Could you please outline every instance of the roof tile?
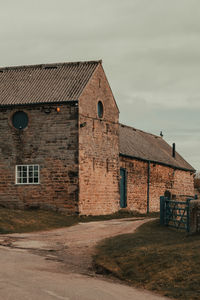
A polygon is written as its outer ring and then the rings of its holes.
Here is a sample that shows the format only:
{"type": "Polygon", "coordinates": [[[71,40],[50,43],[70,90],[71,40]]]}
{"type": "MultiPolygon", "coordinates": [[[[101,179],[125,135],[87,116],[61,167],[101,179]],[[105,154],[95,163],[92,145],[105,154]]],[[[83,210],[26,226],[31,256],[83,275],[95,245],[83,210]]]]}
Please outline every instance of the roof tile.
{"type": "Polygon", "coordinates": [[[61,102],[73,100],[77,100],[97,66],[102,61],[89,61],[87,62],[65,63],[41,65],[15,67],[1,68],[0,71],[0,105],[10,105],[27,104],[42,103],[61,102]]]}
{"type": "Polygon", "coordinates": [[[188,163],[176,152],[175,159],[172,155],[172,148],[164,139],[159,136],[154,135],[131,127],[120,124],[119,133],[119,144],[120,154],[128,156],[150,161],[161,163],[172,166],[177,168],[184,169],[192,171],[195,171],[193,167],[188,163]]]}

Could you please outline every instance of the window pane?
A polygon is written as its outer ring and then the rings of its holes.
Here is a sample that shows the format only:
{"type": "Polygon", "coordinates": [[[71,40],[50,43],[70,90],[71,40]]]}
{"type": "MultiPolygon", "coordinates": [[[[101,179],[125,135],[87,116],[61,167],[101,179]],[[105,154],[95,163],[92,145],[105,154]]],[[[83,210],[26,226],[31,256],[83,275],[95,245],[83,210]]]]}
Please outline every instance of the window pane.
{"type": "Polygon", "coordinates": [[[33,177],[33,170],[29,168],[29,178],[32,177],[33,177]]]}
{"type": "MultiPolygon", "coordinates": [[[[22,175],[23,179],[26,179],[27,177],[27,166],[23,166],[23,171],[22,175]]],[[[23,180],[23,182],[27,182],[25,181],[23,180]]]]}
{"type": "Polygon", "coordinates": [[[34,177],[34,183],[38,183],[39,181],[38,182],[38,177],[34,177]]]}

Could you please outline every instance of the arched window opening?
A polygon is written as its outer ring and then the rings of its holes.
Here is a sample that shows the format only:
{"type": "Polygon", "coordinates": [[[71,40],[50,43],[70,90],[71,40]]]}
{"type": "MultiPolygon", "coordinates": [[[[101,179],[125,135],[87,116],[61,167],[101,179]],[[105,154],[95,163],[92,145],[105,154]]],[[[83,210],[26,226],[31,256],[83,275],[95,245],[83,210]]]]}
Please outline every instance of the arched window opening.
{"type": "Polygon", "coordinates": [[[98,113],[98,117],[101,118],[103,117],[103,105],[101,101],[100,102],[99,100],[97,109],[98,113]]]}

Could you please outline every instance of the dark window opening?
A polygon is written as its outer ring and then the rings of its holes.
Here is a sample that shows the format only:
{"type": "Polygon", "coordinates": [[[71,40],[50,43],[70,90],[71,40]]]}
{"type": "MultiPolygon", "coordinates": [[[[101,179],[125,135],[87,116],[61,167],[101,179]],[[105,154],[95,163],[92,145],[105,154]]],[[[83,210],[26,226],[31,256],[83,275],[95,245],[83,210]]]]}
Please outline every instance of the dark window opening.
{"type": "Polygon", "coordinates": [[[15,113],[12,118],[12,122],[13,126],[17,129],[23,129],[27,127],[28,123],[28,117],[26,113],[22,111],[19,111],[15,113]]]}
{"type": "Polygon", "coordinates": [[[98,104],[98,109],[97,107],[98,113],[98,117],[101,118],[103,117],[103,105],[101,101],[99,101],[98,104]]]}

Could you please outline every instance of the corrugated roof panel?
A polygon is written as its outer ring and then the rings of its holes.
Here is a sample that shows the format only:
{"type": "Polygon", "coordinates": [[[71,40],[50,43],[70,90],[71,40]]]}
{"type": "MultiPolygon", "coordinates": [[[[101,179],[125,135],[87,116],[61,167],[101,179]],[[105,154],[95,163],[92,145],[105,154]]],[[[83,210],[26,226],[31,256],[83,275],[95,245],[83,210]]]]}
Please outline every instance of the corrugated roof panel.
{"type": "Polygon", "coordinates": [[[73,100],[77,100],[98,65],[102,61],[90,61],[86,62],[68,63],[28,66],[3,68],[0,69],[0,105],[11,105],[24,104],[43,103],[60,102],[73,100]]]}
{"type": "Polygon", "coordinates": [[[175,159],[172,155],[172,147],[162,138],[158,136],[138,130],[134,128],[120,124],[119,133],[119,148],[121,154],[141,159],[148,160],[169,165],[178,168],[190,170],[195,171],[193,167],[183,159],[181,155],[176,152],[175,159]]]}

